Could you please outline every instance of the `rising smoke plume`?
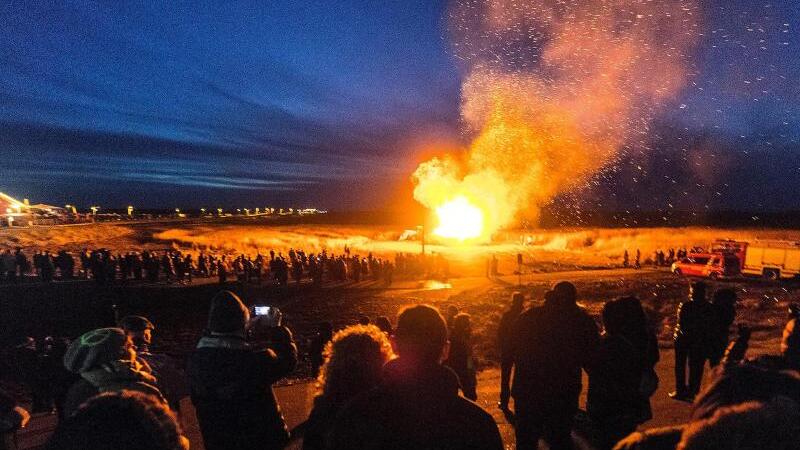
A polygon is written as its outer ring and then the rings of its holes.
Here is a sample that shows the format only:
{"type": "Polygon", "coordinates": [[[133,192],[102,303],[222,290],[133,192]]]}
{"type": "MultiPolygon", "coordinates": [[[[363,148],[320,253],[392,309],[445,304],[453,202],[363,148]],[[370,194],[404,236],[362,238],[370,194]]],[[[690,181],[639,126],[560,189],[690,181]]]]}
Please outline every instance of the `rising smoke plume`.
{"type": "Polygon", "coordinates": [[[688,55],[698,33],[699,10],[693,1],[663,0],[461,0],[451,4],[448,20],[455,57],[464,64],[465,76],[462,86],[461,115],[472,142],[463,158],[437,158],[421,164],[412,177],[415,184],[414,198],[432,210],[460,195],[467,198],[485,212],[485,225],[490,232],[511,224],[520,214],[536,218],[538,210],[559,194],[584,186],[598,170],[616,162],[625,149],[633,148],[646,137],[650,121],[661,107],[681,90],[692,73],[688,55]]]}

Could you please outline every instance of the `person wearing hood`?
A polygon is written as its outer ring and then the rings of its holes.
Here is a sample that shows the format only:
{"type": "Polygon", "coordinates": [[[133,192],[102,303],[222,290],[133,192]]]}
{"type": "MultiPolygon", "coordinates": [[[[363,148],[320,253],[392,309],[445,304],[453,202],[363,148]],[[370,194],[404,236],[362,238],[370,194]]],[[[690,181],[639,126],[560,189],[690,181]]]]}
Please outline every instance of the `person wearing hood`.
{"type": "Polygon", "coordinates": [[[493,418],[476,404],[458,395],[459,387],[458,376],[440,363],[447,352],[447,328],[445,320],[435,308],[427,305],[415,305],[402,310],[399,315],[394,338],[394,347],[399,356],[384,366],[381,383],[376,387],[360,395],[341,411],[332,430],[330,447],[336,449],[411,449],[502,449],[503,445],[497,426],[493,418]]]}
{"type": "Polygon", "coordinates": [[[235,294],[229,291],[221,291],[212,299],[206,335],[201,338],[189,360],[188,371],[190,395],[196,411],[206,450],[229,449],[283,449],[289,438],[288,431],[271,385],[291,373],[297,363],[297,349],[289,329],[281,325],[281,313],[273,307],[266,316],[256,316],[251,322],[249,311],[235,294]],[[268,342],[266,348],[248,342],[248,333],[253,340],[268,342]]]}
{"type": "Polygon", "coordinates": [[[592,367],[600,339],[596,323],[576,302],[577,292],[575,286],[568,282],[559,282],[545,296],[545,305],[526,310],[517,319],[513,333],[513,356],[515,368],[511,391],[515,407],[517,449],[536,449],[540,438],[544,438],[553,450],[572,449],[573,445],[571,434],[582,388],[581,371],[592,367]]]}
{"type": "Polygon", "coordinates": [[[154,397],[166,405],[166,401],[158,388],[155,377],[137,360],[135,348],[129,338],[121,328],[100,328],[84,334],[70,344],[64,356],[64,364],[67,370],[79,375],[80,379],[71,386],[64,401],[64,417],[69,417],[87,400],[101,393],[128,390],[137,391],[154,397]]]}
{"type": "Polygon", "coordinates": [[[637,297],[624,297],[607,302],[601,312],[604,328],[594,365],[590,372],[586,406],[587,412],[598,432],[596,448],[609,450],[622,438],[633,432],[638,425],[652,418],[649,398],[657,387],[657,377],[653,369],[659,357],[656,335],[648,329],[645,313],[637,297]],[[652,374],[656,382],[651,382],[645,374],[652,374]]]}

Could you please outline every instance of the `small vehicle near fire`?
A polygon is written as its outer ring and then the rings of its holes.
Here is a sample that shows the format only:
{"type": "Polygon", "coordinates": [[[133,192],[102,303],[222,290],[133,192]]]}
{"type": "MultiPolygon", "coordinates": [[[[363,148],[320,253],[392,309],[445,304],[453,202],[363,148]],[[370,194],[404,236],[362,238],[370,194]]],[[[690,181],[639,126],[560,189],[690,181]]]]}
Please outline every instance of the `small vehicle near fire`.
{"type": "Polygon", "coordinates": [[[728,278],[734,277],[740,275],[740,264],[738,258],[734,255],[718,253],[691,253],[687,257],[673,263],[671,270],[676,275],[700,277],[715,279],[728,278]]]}

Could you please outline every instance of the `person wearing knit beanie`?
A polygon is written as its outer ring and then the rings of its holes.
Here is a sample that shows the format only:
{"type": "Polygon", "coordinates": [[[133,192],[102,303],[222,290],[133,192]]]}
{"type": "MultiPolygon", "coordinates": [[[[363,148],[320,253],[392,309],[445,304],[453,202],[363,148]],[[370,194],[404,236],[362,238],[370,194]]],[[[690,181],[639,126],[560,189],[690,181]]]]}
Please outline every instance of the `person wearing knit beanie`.
{"type": "Polygon", "coordinates": [[[72,415],[87,400],[102,392],[116,392],[124,390],[134,390],[154,397],[158,402],[167,403],[158,387],[156,378],[150,373],[149,368],[144,366],[138,361],[136,352],[132,342],[121,328],[100,328],[85,333],[71,343],[66,352],[63,361],[66,369],[80,375],[80,379],[72,385],[66,395],[63,408],[65,417],[72,415]]]}
{"type": "Polygon", "coordinates": [[[71,343],[64,356],[64,364],[66,369],[77,374],[82,373],[99,366],[117,360],[129,360],[133,358],[130,352],[131,343],[123,330],[119,328],[101,328],[87,332],[71,343]]]}

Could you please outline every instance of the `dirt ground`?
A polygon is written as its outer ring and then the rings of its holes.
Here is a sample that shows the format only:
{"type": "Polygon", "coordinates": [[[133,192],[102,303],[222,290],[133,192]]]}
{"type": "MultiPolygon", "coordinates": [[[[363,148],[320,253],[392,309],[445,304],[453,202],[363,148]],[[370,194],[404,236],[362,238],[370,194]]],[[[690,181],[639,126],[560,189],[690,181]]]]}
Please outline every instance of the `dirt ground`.
{"type": "MultiPolygon", "coordinates": [[[[511,275],[492,280],[482,277],[467,277],[441,281],[400,281],[388,289],[377,288],[367,283],[359,286],[332,286],[319,290],[303,289],[290,298],[272,303],[280,306],[295,330],[301,347],[318,320],[333,320],[337,328],[355,322],[360,314],[394,316],[401,305],[424,302],[443,309],[451,304],[472,315],[475,331],[475,353],[483,369],[479,377],[479,404],[495,417],[507,448],[514,448],[513,428],[496,406],[499,395],[499,377],[494,340],[499,315],[507,306],[508,299],[513,291],[519,290],[531,296],[533,305],[539,301],[544,290],[557,280],[570,280],[577,285],[582,304],[595,316],[605,300],[625,294],[640,295],[660,329],[661,360],[657,367],[661,381],[658,392],[652,398],[655,418],[644,427],[667,425],[684,422],[690,413],[689,405],[671,400],[667,396],[673,385],[673,356],[669,338],[675,308],[686,290],[687,281],[662,271],[646,270],[607,269],[531,274],[522,276],[522,286],[517,286],[518,276],[511,275]]],[[[741,281],[733,284],[742,295],[737,322],[755,325],[756,331],[750,355],[776,351],[787,304],[798,296],[794,285],[763,285],[759,283],[741,281]]],[[[313,381],[304,378],[301,370],[293,379],[280,385],[276,391],[290,427],[296,425],[308,416],[315,392],[313,381]]],[[[52,417],[39,415],[21,437],[25,448],[32,448],[45,439],[54,425],[52,417]]],[[[199,431],[189,403],[182,421],[195,449],[202,448],[199,431]]],[[[165,330],[155,338],[170,339],[176,330],[165,330]]],[[[185,347],[188,339],[181,339],[180,347],[185,347]]],[[[169,342],[170,346],[174,351],[177,343],[169,342]]],[[[190,348],[182,348],[180,353],[188,352],[190,348]]]]}
{"type": "MultiPolygon", "coordinates": [[[[159,222],[100,223],[83,225],[0,229],[0,250],[22,247],[25,251],[66,249],[76,252],[86,248],[105,248],[122,253],[133,250],[176,248],[194,253],[204,250],[219,253],[255,255],[273,250],[286,254],[291,247],[313,253],[324,250],[338,254],[346,247],[356,254],[393,258],[398,253],[419,253],[422,245],[416,228],[399,225],[372,225],[333,220],[329,223],[308,223],[288,218],[261,216],[200,219],[159,222]]],[[[775,229],[731,229],[696,227],[675,227],[671,228],[581,228],[516,230],[498,232],[490,243],[441,241],[429,233],[425,236],[427,254],[441,254],[450,261],[452,273],[458,276],[481,275],[485,270],[486,261],[492,254],[500,258],[501,272],[510,273],[516,269],[516,254],[523,254],[523,271],[532,272],[618,267],[622,265],[623,251],[628,249],[632,263],[636,249],[641,251],[643,264],[657,249],[706,247],[715,239],[735,239],[739,240],[772,239],[800,240],[800,231],[775,229]]]]}
{"type": "MultiPolygon", "coordinates": [[[[662,383],[652,400],[655,418],[646,426],[668,425],[683,422],[689,414],[689,406],[666,398],[673,385],[671,336],[677,304],[685,298],[689,281],[661,269],[632,270],[619,267],[621,250],[638,245],[678,246],[706,243],[717,237],[741,237],[726,230],[692,229],[662,230],[591,230],[540,233],[527,245],[520,244],[521,235],[509,236],[499,244],[465,247],[428,246],[429,251],[440,251],[456,262],[452,278],[420,281],[400,280],[387,287],[371,282],[329,284],[319,289],[304,285],[278,295],[272,290],[231,284],[225,287],[239,292],[247,303],[265,303],[280,307],[294,331],[302,351],[319,321],[332,321],[337,329],[356,322],[361,313],[373,318],[384,314],[393,320],[400,306],[426,302],[443,309],[452,304],[472,316],[475,355],[482,370],[479,380],[479,404],[495,416],[508,448],[513,448],[513,430],[496,407],[498,395],[497,351],[495,341],[498,322],[514,290],[524,292],[532,306],[542,301],[543,294],[555,281],[566,280],[576,283],[582,305],[597,319],[603,302],[626,294],[640,297],[658,334],[661,348],[661,361],[657,368],[662,383]],[[491,280],[484,276],[484,262],[489,254],[499,255],[501,276],[491,280]],[[524,252],[523,274],[516,275],[516,252],[524,252]]],[[[94,225],[78,229],[0,230],[0,247],[57,248],[107,247],[119,250],[173,247],[190,250],[203,248],[231,252],[296,248],[339,248],[346,244],[357,251],[388,255],[398,251],[418,251],[420,242],[396,242],[398,230],[376,227],[338,226],[262,226],[251,224],[190,223],[180,226],[172,225],[94,225]]],[[[76,286],[57,284],[46,287],[50,301],[64,303],[67,295],[108,297],[127,292],[129,311],[149,315],[160,328],[156,335],[156,345],[179,358],[187,356],[205,322],[208,299],[216,289],[214,285],[185,287],[161,286],[119,287],[101,292],[88,284],[76,286]],[[169,300],[182,296],[203,296],[197,299],[169,300]]],[[[712,287],[729,286],[735,288],[739,297],[736,323],[749,325],[754,331],[750,355],[776,351],[790,303],[800,300],[800,284],[794,281],[775,283],[743,279],[714,283],[712,287]]],[[[313,383],[305,377],[305,362],[294,376],[277,390],[289,424],[294,425],[306,417],[314,394],[313,383]]],[[[41,442],[51,428],[49,417],[38,417],[23,435],[25,443],[41,442]]],[[[192,415],[184,418],[194,448],[201,448],[192,415]]],[[[752,235],[789,236],[791,232],[735,232],[752,235]]],[[[41,291],[43,286],[29,285],[31,292],[41,291]]]]}

